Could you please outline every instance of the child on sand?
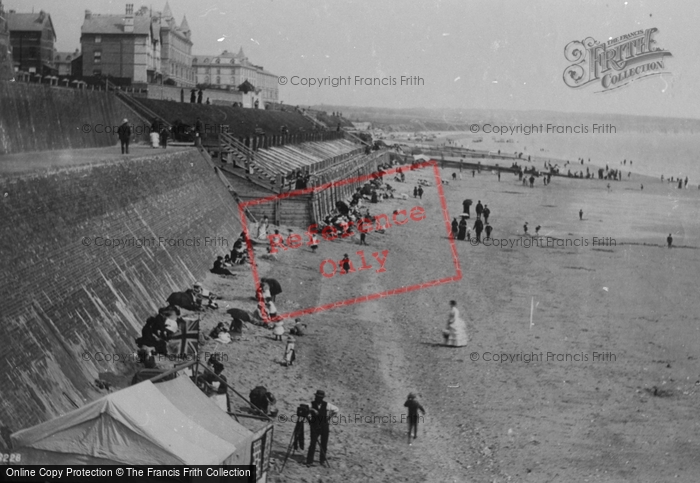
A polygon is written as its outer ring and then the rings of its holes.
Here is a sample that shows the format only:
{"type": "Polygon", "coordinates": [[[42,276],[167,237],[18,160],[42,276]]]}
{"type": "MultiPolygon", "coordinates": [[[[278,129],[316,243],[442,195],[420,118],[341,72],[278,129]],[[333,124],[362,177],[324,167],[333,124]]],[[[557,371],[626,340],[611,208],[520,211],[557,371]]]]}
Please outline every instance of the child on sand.
{"type": "Polygon", "coordinates": [[[419,417],[418,412],[419,410],[425,416],[425,411],[421,404],[417,401],[415,393],[410,393],[405,403],[404,402],[404,407],[408,408],[408,442],[411,446],[411,434],[413,431],[413,439],[417,439],[417,433],[419,417]]]}

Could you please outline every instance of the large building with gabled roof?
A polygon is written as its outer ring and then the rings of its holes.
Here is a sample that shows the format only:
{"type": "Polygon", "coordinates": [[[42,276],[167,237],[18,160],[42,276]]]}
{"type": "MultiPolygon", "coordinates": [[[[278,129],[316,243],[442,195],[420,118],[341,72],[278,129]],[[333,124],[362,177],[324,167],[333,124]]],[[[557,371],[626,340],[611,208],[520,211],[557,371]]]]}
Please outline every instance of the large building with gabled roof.
{"type": "Polygon", "coordinates": [[[80,38],[82,54],[82,75],[86,77],[93,76],[113,77],[123,82],[131,81],[132,85],[145,84],[159,81],[161,73],[160,57],[161,53],[160,26],[158,19],[152,17],[149,10],[144,8],[135,13],[132,4],[126,4],[125,15],[98,15],[86,10],[80,38]]]}
{"type": "Polygon", "coordinates": [[[246,81],[253,85],[263,102],[278,102],[279,97],[278,76],[251,62],[244,53],[242,48],[236,53],[225,51],[218,55],[195,55],[193,59],[193,66],[196,71],[196,83],[218,89],[236,89],[246,81]]]}
{"type": "Polygon", "coordinates": [[[9,28],[14,70],[43,75],[55,75],[56,71],[53,61],[54,44],[56,40],[56,34],[50,15],[42,10],[38,13],[18,13],[11,9],[7,14],[7,23],[9,28]]]}

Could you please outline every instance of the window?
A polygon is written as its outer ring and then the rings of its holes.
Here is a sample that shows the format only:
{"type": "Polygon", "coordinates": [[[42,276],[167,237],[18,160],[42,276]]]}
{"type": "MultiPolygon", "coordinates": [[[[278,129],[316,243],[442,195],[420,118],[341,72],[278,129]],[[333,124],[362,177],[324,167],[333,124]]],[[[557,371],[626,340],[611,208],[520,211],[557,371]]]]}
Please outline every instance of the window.
{"type": "Polygon", "coordinates": [[[101,69],[94,69],[93,71],[93,75],[96,76],[98,76],[102,74],[102,73],[101,69]]]}
{"type": "Polygon", "coordinates": [[[95,38],[95,43],[101,43],[101,35],[96,35],[95,38]]]}
{"type": "Polygon", "coordinates": [[[216,84],[219,85],[220,83],[220,78],[218,75],[216,79],[216,84]]]}
{"type": "Polygon", "coordinates": [[[208,84],[210,80],[210,78],[208,74],[206,77],[205,75],[205,83],[208,84]]]}
{"type": "Polygon", "coordinates": [[[94,63],[101,63],[101,51],[95,51],[94,54],[94,63]]]}

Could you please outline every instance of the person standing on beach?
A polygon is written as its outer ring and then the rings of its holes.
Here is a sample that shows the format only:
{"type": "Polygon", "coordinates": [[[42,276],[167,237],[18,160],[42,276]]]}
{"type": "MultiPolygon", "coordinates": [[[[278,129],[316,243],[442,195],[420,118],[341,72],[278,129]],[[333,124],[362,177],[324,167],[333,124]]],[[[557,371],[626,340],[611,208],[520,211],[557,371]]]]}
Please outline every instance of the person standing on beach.
{"type": "Polygon", "coordinates": [[[443,334],[445,345],[453,347],[462,347],[467,345],[468,341],[468,336],[466,330],[466,323],[460,316],[459,311],[456,306],[456,301],[452,300],[450,303],[451,308],[449,317],[447,327],[443,332],[443,334]]]}
{"type": "Polygon", "coordinates": [[[458,224],[457,239],[461,241],[465,240],[467,232],[467,224],[466,220],[463,216],[462,219],[458,224]]]}
{"type": "Polygon", "coordinates": [[[484,209],[482,204],[480,200],[478,200],[478,202],[476,206],[476,211],[477,219],[480,219],[484,209]]]}
{"type": "Polygon", "coordinates": [[[529,179],[530,187],[532,188],[534,187],[534,183],[535,179],[534,175],[531,175],[529,179]]]}
{"type": "Polygon", "coordinates": [[[404,402],[404,407],[408,408],[408,442],[411,446],[411,434],[413,431],[413,439],[417,439],[417,434],[419,418],[419,411],[425,416],[425,411],[421,404],[417,401],[415,393],[410,393],[405,403],[404,402]]]}
{"type": "Polygon", "coordinates": [[[470,216],[470,207],[472,203],[472,200],[467,199],[463,201],[463,215],[464,213],[468,219],[470,216]]]}
{"type": "Polygon", "coordinates": [[[474,229],[476,233],[476,239],[477,243],[481,241],[481,235],[484,226],[482,220],[479,218],[477,218],[474,224],[474,229]]]}
{"type": "Polygon", "coordinates": [[[488,207],[488,205],[484,205],[483,214],[485,223],[488,223],[488,219],[490,215],[490,210],[488,207]]]}
{"type": "Polygon", "coordinates": [[[418,189],[418,194],[420,199],[422,199],[422,195],[424,192],[421,186],[419,186],[418,189]]]}
{"type": "Polygon", "coordinates": [[[581,210],[580,208],[579,215],[579,219],[582,220],[583,212],[582,208],[581,210]]]}
{"type": "Polygon", "coordinates": [[[458,233],[459,225],[458,220],[457,222],[456,218],[453,218],[453,220],[451,224],[451,229],[453,238],[456,238],[458,233]]]}
{"type": "Polygon", "coordinates": [[[341,261],[341,267],[344,271],[345,274],[349,273],[351,267],[350,262],[348,255],[349,254],[344,254],[344,258],[341,261]]]}
{"type": "Polygon", "coordinates": [[[417,198],[418,192],[418,188],[419,187],[415,186],[413,192],[414,199],[415,198],[417,198]]]}
{"type": "Polygon", "coordinates": [[[525,222],[523,227],[525,235],[526,234],[528,233],[528,222],[525,222]]]}
{"type": "Polygon", "coordinates": [[[325,393],[323,390],[318,390],[315,394],[315,398],[311,405],[311,412],[309,420],[310,424],[310,439],[306,462],[307,466],[312,466],[317,443],[320,437],[320,464],[323,465],[326,461],[326,457],[330,428],[330,421],[334,415],[338,414],[339,410],[336,406],[324,401],[325,393]]]}
{"type": "Polygon", "coordinates": [[[668,235],[667,240],[668,248],[671,248],[672,246],[673,238],[671,233],[669,233],[669,237],[668,235]]]}
{"type": "Polygon", "coordinates": [[[492,226],[491,226],[487,221],[484,228],[485,232],[485,239],[491,239],[492,226]]]}

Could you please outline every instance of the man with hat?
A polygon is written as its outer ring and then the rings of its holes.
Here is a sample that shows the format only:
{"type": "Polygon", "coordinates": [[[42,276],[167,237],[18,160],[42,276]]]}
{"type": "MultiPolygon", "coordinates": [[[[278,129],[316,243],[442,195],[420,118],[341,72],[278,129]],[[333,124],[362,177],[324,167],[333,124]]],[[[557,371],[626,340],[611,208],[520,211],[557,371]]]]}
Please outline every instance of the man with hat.
{"type": "Polygon", "coordinates": [[[320,456],[319,461],[322,466],[326,460],[327,448],[330,429],[330,419],[339,412],[337,407],[325,401],[325,392],[322,390],[316,390],[314,402],[312,400],[309,419],[310,425],[310,440],[306,464],[309,466],[313,465],[313,461],[317,443],[320,436],[320,456]]]}
{"type": "Polygon", "coordinates": [[[119,127],[117,131],[121,146],[121,150],[122,154],[129,154],[129,145],[130,139],[132,132],[131,126],[129,124],[127,119],[125,118],[122,123],[119,127]]]}

